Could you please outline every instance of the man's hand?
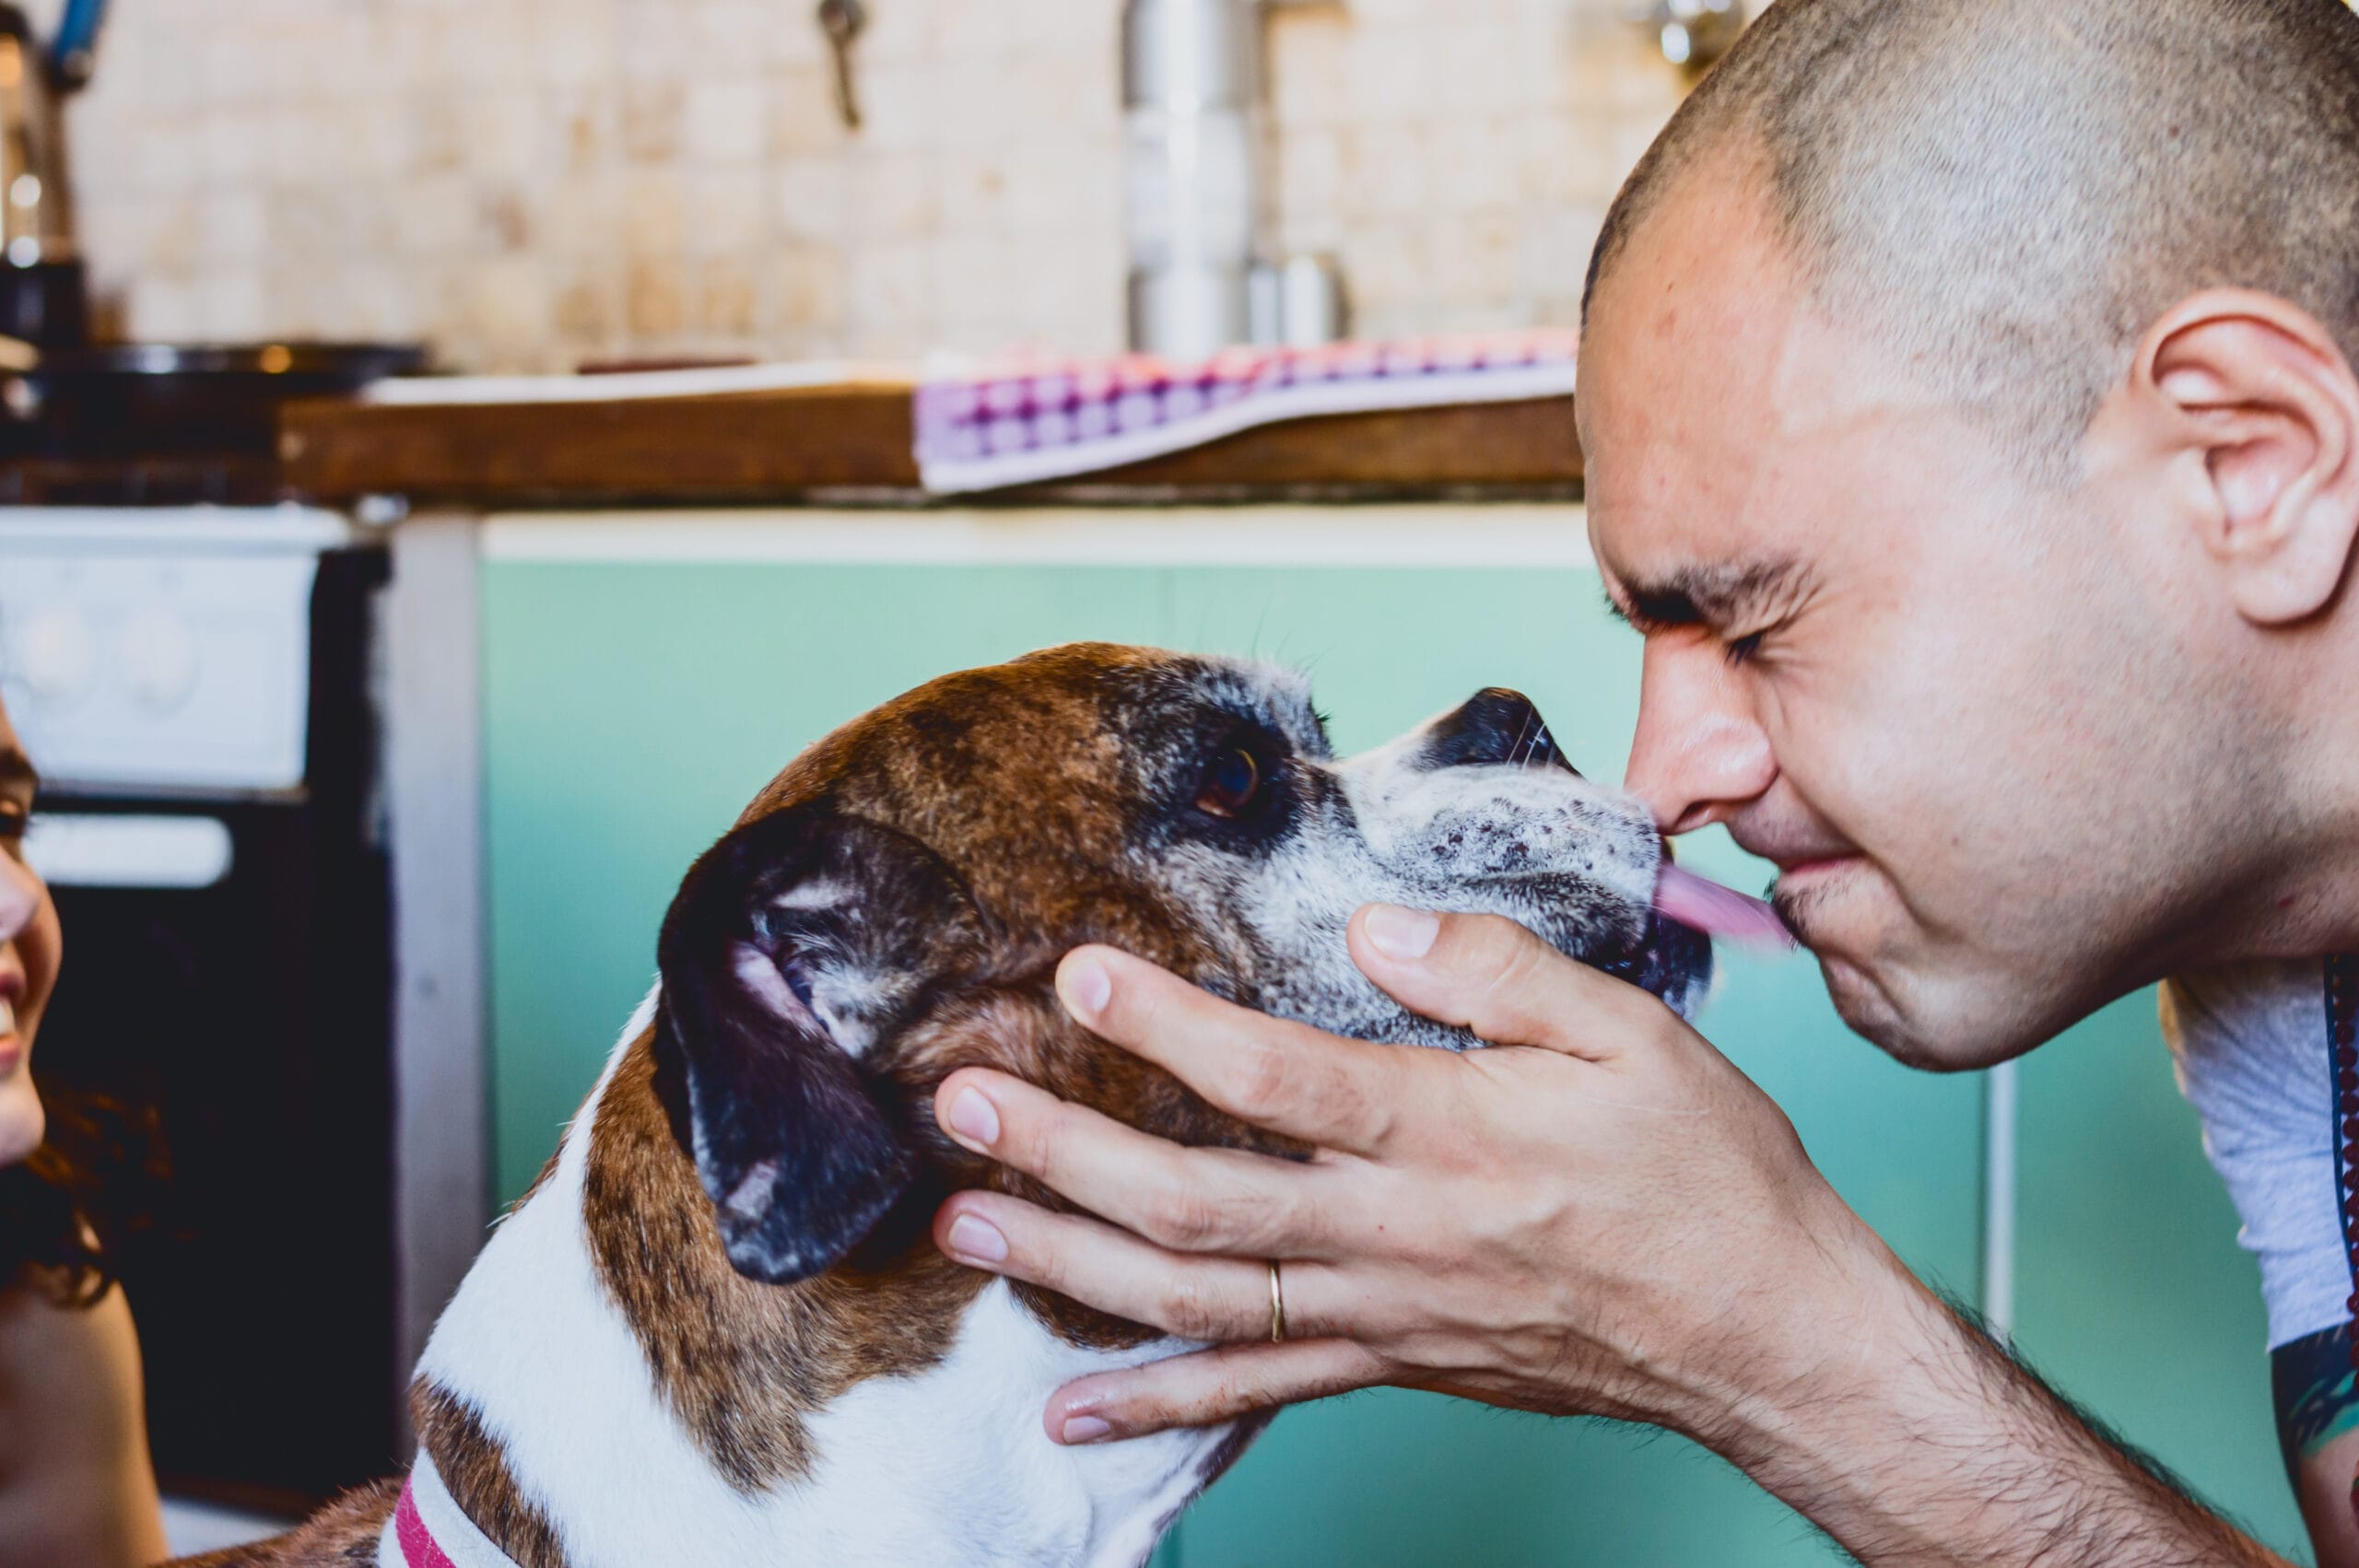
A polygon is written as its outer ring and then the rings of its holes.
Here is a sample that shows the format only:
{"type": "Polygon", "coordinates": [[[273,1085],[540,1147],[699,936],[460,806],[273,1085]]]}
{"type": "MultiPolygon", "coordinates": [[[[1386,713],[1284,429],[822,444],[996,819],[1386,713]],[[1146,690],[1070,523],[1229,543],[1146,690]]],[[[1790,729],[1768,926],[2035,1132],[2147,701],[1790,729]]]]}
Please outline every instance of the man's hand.
{"type": "Polygon", "coordinates": [[[1899,1266],[1813,1168],[1781,1111],[1656,999],[1563,957],[1511,921],[1375,908],[1352,922],[1353,955],[1377,982],[1420,1013],[1469,1027],[1495,1047],[1461,1056],[1348,1041],[1228,1005],[1146,964],[1102,948],[1074,952],[1058,975],[1066,1007],[1096,1031],[1168,1069],[1225,1111],[1316,1145],[1309,1164],[1167,1145],[994,1072],[957,1073],[936,1097],[944,1128],[1114,1223],[1053,1214],[1004,1196],[967,1192],[944,1207],[934,1235],[947,1253],[1194,1340],[1238,1342],[1228,1348],[1074,1385],[1049,1413],[1051,1434],[1064,1440],[1137,1433],[1378,1383],[1410,1384],[1544,1412],[1602,1414],[1670,1425],[1726,1447],[1757,1409],[1852,1357],[1861,1307],[1888,1296],[1899,1266]],[[1272,1346],[1269,1258],[1282,1261],[1289,1343],[1272,1346]]]}
{"type": "Polygon", "coordinates": [[[945,1254],[1218,1348],[1073,1384],[1052,1396],[1045,1424],[1061,1443],[1115,1439],[1383,1383],[1417,1387],[1544,1412],[1600,1414],[1670,1426],[1712,1445],[1870,1563],[2279,1563],[2112,1446],[1919,1285],[1812,1167],[1784,1115],[1727,1060],[1653,998],[1564,958],[1510,921],[1377,907],[1354,919],[1348,941],[1363,971],[1413,1011],[1469,1028],[1493,1047],[1463,1056],[1350,1041],[1227,1005],[1152,965],[1100,947],[1076,950],[1059,969],[1059,994],[1081,1023],[1175,1074],[1216,1106],[1315,1147],[1308,1163],[1168,1144],[987,1070],[954,1073],[936,1094],[936,1116],[952,1138],[1035,1177],[1097,1217],[1053,1213],[1001,1194],[961,1192],[943,1205],[933,1234],[945,1254]],[[1269,1343],[1271,1258],[1283,1262],[1288,1341],[1269,1343]]]}

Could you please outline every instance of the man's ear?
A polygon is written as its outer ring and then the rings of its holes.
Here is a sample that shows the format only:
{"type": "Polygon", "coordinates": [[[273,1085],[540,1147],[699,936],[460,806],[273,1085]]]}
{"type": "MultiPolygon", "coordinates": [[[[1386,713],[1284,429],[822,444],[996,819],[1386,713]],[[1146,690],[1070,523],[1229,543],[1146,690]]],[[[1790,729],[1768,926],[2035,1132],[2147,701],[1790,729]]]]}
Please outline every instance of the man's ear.
{"type": "Polygon", "coordinates": [[[834,1265],[886,1214],[917,1174],[913,1146],[889,1084],[870,1064],[960,954],[972,952],[979,917],[957,878],[936,855],[902,833],[810,804],[743,824],[695,862],[671,906],[658,940],[662,989],[655,1040],[658,1085],[714,1208],[730,1261],[744,1275],[777,1284],[804,1280],[834,1265]]]}
{"type": "Polygon", "coordinates": [[[2201,461],[2200,492],[2194,498],[2204,547],[2227,572],[2236,611],[2254,625],[2283,626],[2309,618],[2333,599],[2343,579],[2359,528],[2359,380],[2331,333],[2313,317],[2276,297],[2246,290],[2215,289],[2192,297],[2166,314],[2147,334],[2132,371],[2130,392],[2159,413],[2169,447],[2201,461]]]}

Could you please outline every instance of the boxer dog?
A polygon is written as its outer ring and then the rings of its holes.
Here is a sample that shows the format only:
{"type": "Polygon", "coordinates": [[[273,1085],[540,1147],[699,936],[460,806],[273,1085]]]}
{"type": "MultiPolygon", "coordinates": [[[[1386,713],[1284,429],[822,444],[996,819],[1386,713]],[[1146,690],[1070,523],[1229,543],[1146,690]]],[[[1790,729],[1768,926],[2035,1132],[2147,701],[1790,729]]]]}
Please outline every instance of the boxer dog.
{"type": "Polygon", "coordinates": [[[987,1063],[1165,1139],[1300,1157],[1305,1150],[1217,1113],[1175,1081],[1073,1024],[1051,991],[1058,959],[1078,943],[1113,943],[1243,1004],[1362,1038],[1462,1048],[1479,1041],[1404,1012],[1354,967],[1343,931],[1370,900],[1503,915],[1686,1010],[1708,982],[1708,941],[1653,910],[1664,851],[1646,812],[1572,771],[1528,700],[1494,689],[1372,754],[1336,760],[1301,678],[1268,666],[1107,645],[1074,645],[935,681],[848,724],[796,757],[687,874],[660,931],[658,978],[539,1181],[496,1231],[437,1326],[412,1386],[419,1449],[408,1478],[354,1492],[289,1537],[196,1561],[248,1568],[647,1568],[651,1565],[1140,1564],[1180,1510],[1241,1451],[1259,1422],[1065,1449],[1043,1434],[1047,1397],[1067,1379],[1192,1348],[1060,1297],[953,1265],[930,1246],[928,1218],[947,1192],[976,1185],[1050,1196],[939,1136],[929,1107],[954,1068],[987,1063]]]}

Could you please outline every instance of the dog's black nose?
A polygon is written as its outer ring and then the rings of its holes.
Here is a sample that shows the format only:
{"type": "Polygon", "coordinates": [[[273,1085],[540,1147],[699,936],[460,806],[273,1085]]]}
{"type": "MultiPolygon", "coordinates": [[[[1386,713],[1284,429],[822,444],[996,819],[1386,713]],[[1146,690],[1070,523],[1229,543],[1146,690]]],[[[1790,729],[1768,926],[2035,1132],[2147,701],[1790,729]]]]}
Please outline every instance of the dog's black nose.
{"type": "Polygon", "coordinates": [[[1535,706],[1523,694],[1505,688],[1486,688],[1436,723],[1429,744],[1429,755],[1435,766],[1515,765],[1560,767],[1577,773],[1562,755],[1535,706]]]}

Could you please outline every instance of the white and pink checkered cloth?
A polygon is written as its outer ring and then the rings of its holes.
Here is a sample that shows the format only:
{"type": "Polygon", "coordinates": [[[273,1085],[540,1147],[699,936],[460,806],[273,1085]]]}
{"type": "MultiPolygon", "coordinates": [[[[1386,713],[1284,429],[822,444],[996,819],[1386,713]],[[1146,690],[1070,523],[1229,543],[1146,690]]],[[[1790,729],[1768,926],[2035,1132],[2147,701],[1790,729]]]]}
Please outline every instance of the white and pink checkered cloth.
{"type": "Polygon", "coordinates": [[[1527,400],[1572,392],[1578,334],[1560,330],[1293,349],[1232,349],[1201,364],[1177,364],[1147,357],[1016,365],[974,376],[929,380],[915,394],[916,452],[925,489],[938,493],[971,492],[1080,475],[1201,445],[1253,426],[1341,413],[1527,400]]]}

